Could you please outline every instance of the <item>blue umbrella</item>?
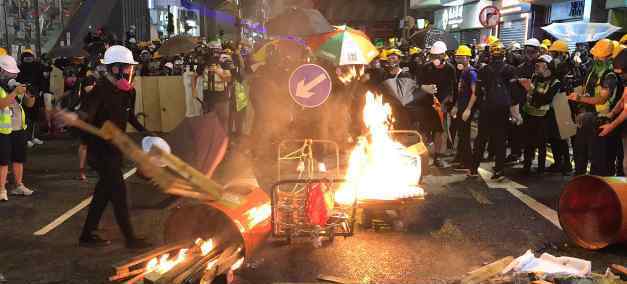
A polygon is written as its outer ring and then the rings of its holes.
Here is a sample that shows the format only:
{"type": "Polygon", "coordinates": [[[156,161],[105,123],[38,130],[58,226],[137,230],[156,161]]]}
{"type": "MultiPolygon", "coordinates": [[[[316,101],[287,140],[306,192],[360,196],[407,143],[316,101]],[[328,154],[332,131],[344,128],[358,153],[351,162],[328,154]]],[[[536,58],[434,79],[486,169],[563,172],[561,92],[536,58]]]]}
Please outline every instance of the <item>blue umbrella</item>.
{"type": "Polygon", "coordinates": [[[556,38],[573,43],[580,43],[597,41],[605,38],[617,31],[621,29],[608,23],[592,23],[579,21],[577,22],[555,23],[541,28],[556,38]]]}

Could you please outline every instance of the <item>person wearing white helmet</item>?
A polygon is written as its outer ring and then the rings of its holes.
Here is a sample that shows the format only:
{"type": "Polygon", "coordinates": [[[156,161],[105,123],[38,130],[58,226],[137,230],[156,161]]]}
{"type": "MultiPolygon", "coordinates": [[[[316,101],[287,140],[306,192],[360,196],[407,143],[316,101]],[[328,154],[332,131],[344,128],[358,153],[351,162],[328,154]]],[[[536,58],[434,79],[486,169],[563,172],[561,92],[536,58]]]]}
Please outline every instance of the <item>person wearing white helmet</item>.
{"type": "Polygon", "coordinates": [[[11,193],[17,195],[30,195],[34,192],[23,185],[23,164],[26,160],[26,145],[28,137],[25,112],[22,105],[29,107],[33,106],[35,102],[35,98],[28,93],[25,85],[19,83],[15,80],[20,72],[15,59],[8,55],[0,56],[0,201],[8,201],[6,186],[9,164],[12,164],[13,173],[17,187],[11,193]]]}
{"type": "MultiPolygon", "coordinates": [[[[525,41],[524,44],[523,55],[521,56],[521,60],[517,65],[512,64],[516,69],[516,77],[522,80],[527,79],[531,79],[535,71],[535,66],[537,58],[540,56],[540,43],[538,39],[532,38],[525,41]]],[[[518,164],[521,160],[524,141],[524,132],[519,122],[509,125],[508,136],[507,134],[510,147],[510,153],[506,158],[506,163],[511,164],[518,164]]],[[[512,85],[512,96],[514,108],[516,113],[520,113],[520,106],[524,105],[527,93],[522,85],[517,83],[512,85]]]]}
{"type": "Polygon", "coordinates": [[[545,170],[546,156],[546,145],[548,141],[548,134],[550,123],[548,115],[552,115],[550,111],[552,101],[554,97],[561,89],[561,83],[557,75],[553,62],[553,58],[549,55],[543,55],[538,57],[534,70],[534,74],[532,79],[520,79],[519,81],[527,93],[526,99],[522,107],[525,123],[523,127],[525,148],[524,153],[524,165],[523,170],[526,175],[531,174],[531,165],[535,155],[536,149],[538,152],[538,163],[537,174],[543,174],[545,170]]]}
{"type": "Polygon", "coordinates": [[[431,126],[429,130],[434,133],[436,149],[433,162],[434,166],[442,168],[450,166],[442,159],[447,150],[448,125],[447,120],[447,115],[452,106],[454,98],[457,92],[457,81],[455,68],[447,59],[447,44],[441,41],[436,41],[432,46],[429,53],[429,61],[424,67],[420,77],[418,79],[424,91],[433,94],[440,106],[440,110],[445,118],[441,121],[431,121],[426,124],[431,126]]]}
{"type": "Polygon", "coordinates": [[[523,54],[522,53],[522,48],[519,42],[512,42],[506,56],[507,63],[513,66],[517,66],[521,64],[523,62],[524,58],[523,54]]]}
{"type": "MultiPolygon", "coordinates": [[[[107,141],[89,134],[85,139],[87,146],[87,160],[89,165],[97,171],[99,178],[83,229],[79,239],[79,246],[86,247],[99,247],[108,246],[110,242],[95,234],[102,215],[108,203],[112,203],[117,222],[126,240],[126,248],[141,249],[152,246],[147,241],[136,236],[130,221],[126,192],[126,187],[122,173],[123,155],[116,147],[107,141]]],[[[71,126],[75,126],[79,117],[97,128],[101,128],[106,121],[110,121],[122,131],[126,130],[127,123],[131,123],[139,132],[147,131],[137,120],[134,113],[135,91],[132,84],[134,65],[138,63],[134,60],[132,52],[126,47],[117,45],[107,48],[102,63],[106,65],[106,72],[102,78],[98,80],[90,95],[81,106],[78,117],[67,113],[62,113],[61,118],[71,126]]]]}

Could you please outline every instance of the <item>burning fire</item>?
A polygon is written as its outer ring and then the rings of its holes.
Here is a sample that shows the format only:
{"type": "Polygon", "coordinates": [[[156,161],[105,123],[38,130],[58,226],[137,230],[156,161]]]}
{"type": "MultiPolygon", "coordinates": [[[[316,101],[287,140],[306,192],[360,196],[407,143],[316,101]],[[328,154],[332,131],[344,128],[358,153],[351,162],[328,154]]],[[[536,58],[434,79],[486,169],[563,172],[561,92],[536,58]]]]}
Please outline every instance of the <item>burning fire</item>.
{"type": "MultiPolygon", "coordinates": [[[[175,257],[170,257],[170,254],[167,253],[160,256],[152,258],[146,265],[145,271],[148,272],[156,271],[162,274],[170,270],[177,265],[184,261],[188,256],[191,250],[187,248],[182,248],[184,249],[180,249],[175,257]]],[[[196,248],[199,248],[201,255],[204,256],[210,253],[214,249],[213,240],[211,239],[205,241],[200,238],[195,241],[196,248]]]]}
{"type": "Polygon", "coordinates": [[[391,200],[421,196],[425,193],[423,189],[418,186],[421,174],[420,157],[408,151],[407,147],[396,141],[390,135],[392,116],[390,104],[383,103],[382,96],[376,96],[369,91],[366,95],[366,104],[363,112],[365,125],[369,128],[369,137],[360,137],[350,156],[348,170],[346,177],[347,181],[336,194],[336,201],[341,204],[351,204],[356,200],[391,200]]]}

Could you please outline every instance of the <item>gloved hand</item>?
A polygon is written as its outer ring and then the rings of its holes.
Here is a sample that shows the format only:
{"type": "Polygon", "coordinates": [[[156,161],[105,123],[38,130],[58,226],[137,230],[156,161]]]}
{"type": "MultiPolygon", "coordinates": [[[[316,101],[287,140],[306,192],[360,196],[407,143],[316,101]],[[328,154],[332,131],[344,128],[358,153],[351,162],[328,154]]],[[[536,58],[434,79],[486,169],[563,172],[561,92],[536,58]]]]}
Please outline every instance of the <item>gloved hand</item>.
{"type": "Polygon", "coordinates": [[[510,115],[514,124],[518,126],[522,125],[523,123],[523,119],[521,113],[520,115],[519,105],[517,104],[510,107],[510,115]]]}
{"type": "Polygon", "coordinates": [[[458,109],[457,106],[455,106],[451,109],[450,114],[452,118],[457,118],[458,109]]]}
{"type": "Polygon", "coordinates": [[[462,119],[464,122],[468,121],[469,117],[470,119],[471,114],[471,110],[468,108],[466,109],[465,109],[462,115],[462,119]]]}
{"type": "Polygon", "coordinates": [[[437,93],[437,86],[433,84],[431,85],[422,85],[421,88],[423,91],[432,95],[437,93]]]}

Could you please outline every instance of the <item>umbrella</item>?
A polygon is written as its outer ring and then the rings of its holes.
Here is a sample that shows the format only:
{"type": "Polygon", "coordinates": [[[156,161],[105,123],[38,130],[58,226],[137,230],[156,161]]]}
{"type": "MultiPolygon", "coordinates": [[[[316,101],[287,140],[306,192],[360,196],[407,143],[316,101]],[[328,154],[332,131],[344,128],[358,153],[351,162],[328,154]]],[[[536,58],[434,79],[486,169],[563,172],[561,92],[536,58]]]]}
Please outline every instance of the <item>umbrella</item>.
{"type": "Polygon", "coordinates": [[[158,51],[163,56],[173,56],[178,55],[182,53],[188,53],[193,51],[198,45],[198,39],[194,37],[188,36],[176,36],[169,39],[162,44],[158,51]]]}
{"type": "Polygon", "coordinates": [[[543,27],[542,29],[559,39],[574,43],[579,43],[597,41],[605,38],[616,31],[621,29],[608,23],[591,23],[579,21],[578,22],[556,23],[543,27]]]}
{"type": "Polygon", "coordinates": [[[89,53],[86,51],[82,49],[80,49],[76,47],[57,47],[52,50],[49,53],[50,58],[63,57],[68,57],[66,58],[75,57],[88,57],[89,53]]]}
{"type": "Polygon", "coordinates": [[[184,161],[203,173],[210,177],[224,157],[228,143],[228,138],[218,118],[215,113],[209,113],[200,116],[185,118],[166,138],[172,149],[172,153],[178,156],[184,161]]]}
{"type": "Polygon", "coordinates": [[[419,47],[423,48],[427,48],[432,46],[436,41],[443,41],[446,45],[448,50],[456,50],[460,43],[449,33],[445,31],[431,27],[428,30],[422,31],[413,36],[410,40],[419,47]]]}
{"type": "Polygon", "coordinates": [[[289,8],[281,14],[269,20],[266,25],[269,34],[274,35],[290,35],[303,37],[335,31],[334,29],[328,21],[318,10],[302,8],[289,8]]]}
{"type": "Polygon", "coordinates": [[[310,37],[307,42],[316,55],[329,61],[339,66],[360,64],[362,65],[369,64],[379,53],[366,34],[358,30],[345,26],[339,26],[332,32],[310,37]]]}
{"type": "Polygon", "coordinates": [[[293,39],[283,38],[281,39],[277,39],[271,40],[264,44],[255,51],[252,55],[252,59],[256,62],[265,62],[273,49],[278,52],[282,55],[291,54],[304,54],[306,47],[301,43],[293,39]]]}

